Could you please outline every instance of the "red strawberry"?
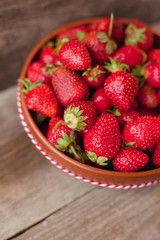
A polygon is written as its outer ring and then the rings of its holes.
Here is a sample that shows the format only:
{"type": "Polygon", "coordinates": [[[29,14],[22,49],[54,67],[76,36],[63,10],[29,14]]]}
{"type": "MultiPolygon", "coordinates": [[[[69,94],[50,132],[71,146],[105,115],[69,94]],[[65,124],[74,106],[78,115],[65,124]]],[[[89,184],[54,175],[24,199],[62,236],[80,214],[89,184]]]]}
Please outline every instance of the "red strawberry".
{"type": "Polygon", "coordinates": [[[54,48],[50,46],[46,46],[45,48],[41,50],[39,60],[44,63],[47,64],[49,63],[55,65],[53,66],[57,66],[59,62],[58,57],[59,56],[54,53],[54,48]]]}
{"type": "Polygon", "coordinates": [[[85,99],[89,91],[87,84],[85,82],[81,76],[75,72],[64,68],[57,68],[54,72],[52,76],[52,85],[54,89],[56,95],[61,105],[66,106],[71,103],[76,101],[80,101],[85,99]]]}
{"type": "Polygon", "coordinates": [[[99,21],[97,21],[93,23],[88,26],[89,31],[98,31],[99,21]]]}
{"type": "Polygon", "coordinates": [[[119,61],[121,62],[119,63],[122,63],[127,64],[130,68],[134,68],[136,65],[140,65],[145,61],[147,57],[145,53],[140,49],[134,46],[128,45],[124,46],[123,46],[114,54],[113,58],[116,62],[119,61]]]}
{"type": "Polygon", "coordinates": [[[132,108],[136,110],[139,108],[139,104],[137,98],[135,98],[133,104],[132,103],[132,108]]]}
{"type": "Polygon", "coordinates": [[[95,123],[95,124],[85,135],[84,140],[84,144],[85,150],[88,156],[91,161],[96,162],[100,165],[103,166],[107,165],[109,160],[116,156],[119,150],[121,142],[121,136],[117,119],[114,115],[109,113],[105,113],[100,116],[95,123]]]}
{"type": "Polygon", "coordinates": [[[151,49],[148,54],[148,60],[151,61],[152,64],[160,64],[160,49],[151,49]]]}
{"type": "Polygon", "coordinates": [[[81,131],[81,134],[84,136],[93,125],[95,122],[97,118],[97,110],[96,106],[93,102],[89,101],[78,101],[80,102],[75,102],[68,105],[64,112],[64,120],[67,125],[72,129],[79,131],[81,131]]]}
{"type": "Polygon", "coordinates": [[[24,87],[22,90],[26,95],[26,105],[29,110],[32,110],[37,112],[45,116],[50,117],[56,116],[58,112],[58,103],[53,90],[51,86],[45,84],[39,83],[32,85],[32,83],[27,79],[24,80],[26,81],[20,80],[24,85],[24,87]]]}
{"type": "Polygon", "coordinates": [[[102,88],[98,88],[96,91],[92,100],[96,105],[99,112],[100,113],[102,113],[109,109],[111,109],[113,106],[104,90],[103,86],[102,88]]]}
{"type": "Polygon", "coordinates": [[[139,112],[141,116],[151,116],[156,117],[160,116],[160,113],[154,109],[144,108],[146,107],[142,107],[138,109],[138,113],[139,112]]]}
{"type": "Polygon", "coordinates": [[[140,116],[139,112],[133,109],[130,109],[126,112],[122,112],[120,116],[117,116],[118,121],[120,126],[123,127],[129,122],[139,117],[140,117],[140,116]]]}
{"type": "Polygon", "coordinates": [[[140,150],[129,147],[124,147],[117,155],[114,159],[114,161],[113,165],[115,170],[123,172],[132,172],[137,171],[141,169],[145,166],[146,166],[149,161],[149,157],[144,153],[141,151],[140,150]]]}
{"type": "MultiPolygon", "coordinates": [[[[124,34],[124,30],[123,32],[124,28],[123,25],[119,20],[118,18],[114,18],[113,25],[113,27],[111,37],[113,39],[118,43],[122,40],[123,40],[124,34]]],[[[99,23],[98,29],[99,31],[108,33],[109,31],[110,23],[110,19],[112,19],[108,17],[106,18],[102,18],[100,22],[99,23]]]]}
{"type": "Polygon", "coordinates": [[[109,56],[113,56],[111,55],[116,51],[117,47],[116,42],[115,44],[114,40],[110,39],[107,34],[103,32],[93,31],[89,33],[88,33],[84,39],[84,43],[85,43],[91,55],[93,62],[100,64],[104,64],[103,63],[108,61],[109,60],[109,56]]]}
{"type": "Polygon", "coordinates": [[[149,108],[157,108],[159,104],[158,94],[156,90],[151,86],[148,84],[146,84],[142,87],[141,87],[138,93],[138,99],[141,105],[146,107],[149,108]]]}
{"type": "Polygon", "coordinates": [[[158,117],[146,116],[144,117],[140,117],[129,122],[125,127],[123,131],[122,136],[123,139],[126,144],[131,143],[133,143],[133,146],[142,150],[148,149],[154,147],[160,140],[160,118],[158,117]]]}
{"type": "Polygon", "coordinates": [[[76,39],[73,39],[68,42],[64,44],[61,48],[59,52],[59,59],[62,64],[69,69],[76,70],[84,70],[91,66],[91,61],[92,61],[89,53],[88,50],[84,44],[85,43],[83,43],[76,39]]]}
{"type": "Polygon", "coordinates": [[[29,67],[28,68],[27,74],[27,78],[34,84],[40,81],[45,83],[46,84],[50,85],[51,83],[51,78],[53,66],[52,65],[48,65],[48,66],[42,62],[38,61],[34,61],[36,62],[31,63],[29,67]]]}
{"type": "Polygon", "coordinates": [[[90,87],[92,87],[97,88],[102,86],[107,76],[106,70],[100,65],[96,65],[96,64],[92,66],[91,66],[85,71],[84,71],[82,75],[90,87]]]}
{"type": "Polygon", "coordinates": [[[152,162],[155,167],[160,167],[160,143],[156,146],[155,151],[153,157],[152,162]]]}
{"type": "Polygon", "coordinates": [[[83,25],[79,26],[77,26],[66,30],[61,33],[58,35],[58,39],[66,38],[71,39],[77,39],[81,41],[82,41],[85,36],[88,32],[88,30],[87,26],[83,25]]]}
{"type": "Polygon", "coordinates": [[[118,67],[120,69],[125,64],[118,65],[114,60],[110,58],[111,62],[111,64],[108,63],[105,67],[107,69],[113,72],[105,81],[104,85],[104,89],[106,93],[110,100],[113,104],[120,112],[124,112],[129,110],[131,107],[137,94],[138,90],[138,81],[134,75],[130,73],[126,72],[122,71],[124,70],[118,70],[117,72],[118,67]]]}
{"type": "Polygon", "coordinates": [[[138,47],[145,51],[147,51],[152,47],[153,43],[153,35],[148,26],[142,22],[136,19],[132,19],[127,27],[125,31],[125,44],[128,45],[133,45],[138,47]]]}
{"type": "Polygon", "coordinates": [[[75,159],[80,161],[81,160],[81,156],[79,156],[78,151],[80,151],[80,149],[78,145],[77,147],[76,140],[76,134],[67,126],[65,124],[62,118],[60,117],[55,117],[50,119],[48,131],[47,136],[48,141],[55,147],[61,151],[64,152],[66,152],[75,158],[75,159]]]}

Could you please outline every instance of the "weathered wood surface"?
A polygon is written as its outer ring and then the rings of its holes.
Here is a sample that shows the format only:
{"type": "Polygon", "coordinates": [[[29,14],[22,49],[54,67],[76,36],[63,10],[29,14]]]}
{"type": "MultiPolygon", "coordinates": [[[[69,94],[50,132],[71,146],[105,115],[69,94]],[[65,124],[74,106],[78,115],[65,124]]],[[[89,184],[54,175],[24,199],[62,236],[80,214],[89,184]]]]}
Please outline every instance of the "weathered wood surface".
{"type": "MultiPolygon", "coordinates": [[[[107,239],[112,240],[135,240],[159,240],[160,234],[160,216],[159,218],[160,207],[159,203],[160,197],[160,184],[142,189],[128,190],[123,190],[105,189],[93,186],[75,179],[50,164],[35,148],[26,135],[20,123],[16,106],[16,87],[13,87],[1,92],[0,97],[0,120],[1,124],[0,147],[0,239],[35,240],[63,240],[73,239],[78,240],[84,239],[95,240],[102,240],[107,239]]],[[[156,28],[160,29],[160,25],[156,23],[156,28]]]]}
{"type": "Polygon", "coordinates": [[[29,52],[38,41],[47,34],[63,24],[79,19],[98,16],[108,16],[112,10],[115,14],[115,16],[130,18],[136,17],[148,23],[160,20],[159,10],[160,8],[160,0],[136,0],[132,1],[120,0],[100,0],[99,2],[91,0],[81,0],[77,1],[73,0],[44,0],[46,1],[38,0],[1,0],[0,3],[0,89],[3,89],[14,84],[20,73],[21,66],[29,52]]]}

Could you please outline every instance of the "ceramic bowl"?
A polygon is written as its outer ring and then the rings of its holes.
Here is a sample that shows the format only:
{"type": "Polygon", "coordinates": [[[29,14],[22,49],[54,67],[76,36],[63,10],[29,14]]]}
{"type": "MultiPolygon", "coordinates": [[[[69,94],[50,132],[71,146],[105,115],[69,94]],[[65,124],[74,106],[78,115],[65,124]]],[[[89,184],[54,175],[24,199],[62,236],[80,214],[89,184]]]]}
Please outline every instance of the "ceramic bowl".
{"type": "MultiPolygon", "coordinates": [[[[46,138],[39,129],[33,119],[30,113],[26,107],[25,100],[22,92],[18,90],[18,108],[22,123],[31,140],[44,156],[45,156],[53,163],[64,171],[75,177],[87,182],[97,185],[109,187],[120,188],[131,188],[147,186],[156,183],[160,181],[160,168],[151,170],[145,171],[126,173],[114,171],[106,170],[86,165],[76,161],[58,150],[49,143],[46,138]]],[[[43,45],[47,42],[53,39],[61,32],[69,28],[80,25],[85,24],[89,24],[95,22],[101,18],[92,18],[78,21],[68,24],[55,30],[42,39],[33,49],[28,56],[23,66],[21,71],[20,78],[23,79],[26,77],[27,70],[29,65],[33,61],[43,45]]],[[[152,29],[151,30],[155,37],[155,41],[156,47],[160,47],[160,33],[152,29]]],[[[119,19],[124,24],[128,24],[128,19],[119,19]]],[[[19,85],[22,87],[22,84],[19,85]]]]}

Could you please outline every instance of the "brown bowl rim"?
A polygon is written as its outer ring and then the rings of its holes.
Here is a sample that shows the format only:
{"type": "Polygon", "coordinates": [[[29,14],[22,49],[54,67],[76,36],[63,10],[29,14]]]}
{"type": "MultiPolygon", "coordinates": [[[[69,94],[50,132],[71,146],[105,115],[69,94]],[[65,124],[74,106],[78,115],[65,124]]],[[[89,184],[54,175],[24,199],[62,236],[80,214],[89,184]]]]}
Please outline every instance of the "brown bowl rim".
{"type": "MultiPolygon", "coordinates": [[[[32,117],[25,104],[25,100],[22,92],[20,90],[20,100],[22,105],[22,109],[25,116],[25,121],[26,119],[28,124],[32,126],[34,132],[33,135],[38,136],[38,140],[39,138],[42,142],[42,144],[38,141],[39,145],[40,145],[44,146],[41,148],[45,150],[45,147],[51,151],[49,152],[54,152],[58,156],[59,156],[64,159],[71,164],[82,169],[90,171],[94,174],[96,175],[98,173],[113,178],[115,177],[121,179],[128,178],[126,179],[131,179],[139,177],[149,177],[160,174],[160,168],[149,170],[137,172],[121,172],[110,170],[109,170],[98,168],[81,163],[73,159],[62,152],[61,152],[49,143],[45,136],[42,133],[37,126],[32,117]]],[[[23,79],[26,77],[26,73],[29,65],[33,60],[35,56],[39,51],[44,44],[58,35],[59,33],[68,28],[84,24],[89,24],[100,20],[103,17],[99,17],[97,18],[89,18],[76,21],[67,24],[51,32],[40,40],[30,52],[25,61],[21,71],[20,78],[23,79]]],[[[160,32],[157,31],[149,27],[154,35],[156,35],[160,38],[160,32]]],[[[124,18],[119,18],[119,19],[123,24],[127,24],[129,20],[124,18]]],[[[20,84],[20,87],[22,87],[22,84],[20,84]]],[[[52,154],[48,154],[49,156],[52,154]]]]}

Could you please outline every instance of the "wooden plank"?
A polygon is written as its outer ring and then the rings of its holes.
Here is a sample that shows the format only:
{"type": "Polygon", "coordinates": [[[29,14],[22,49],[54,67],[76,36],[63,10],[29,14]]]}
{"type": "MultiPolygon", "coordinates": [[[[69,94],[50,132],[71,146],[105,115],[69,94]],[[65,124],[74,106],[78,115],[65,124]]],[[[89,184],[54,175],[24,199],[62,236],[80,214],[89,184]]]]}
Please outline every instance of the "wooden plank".
{"type": "Polygon", "coordinates": [[[20,73],[20,70],[25,59],[29,52],[38,41],[47,34],[65,23],[73,21],[78,19],[99,16],[108,16],[112,10],[116,16],[130,18],[138,18],[148,23],[160,20],[159,19],[160,0],[146,0],[148,1],[141,0],[127,1],[126,5],[124,0],[120,1],[110,0],[101,0],[97,9],[97,1],[89,0],[81,0],[77,1],[73,0],[66,1],[62,0],[57,1],[49,0],[42,1],[38,0],[26,0],[28,1],[20,0],[1,0],[0,3],[0,71],[0,88],[3,89],[14,84],[20,73]]]}
{"type": "Polygon", "coordinates": [[[73,178],[55,167],[44,158],[32,144],[25,133],[18,116],[16,105],[16,87],[13,87],[1,93],[0,98],[0,120],[1,124],[0,147],[0,227],[0,239],[6,239],[10,237],[45,218],[65,205],[78,198],[95,187],[82,182],[73,178]]]}
{"type": "Polygon", "coordinates": [[[143,239],[152,240],[159,240],[160,232],[160,216],[159,218],[160,206],[159,202],[160,196],[160,184],[158,185],[142,189],[127,190],[105,189],[101,188],[95,189],[84,196],[71,203],[50,216],[41,223],[33,227],[21,235],[13,239],[18,240],[45,240],[43,239],[52,240],[66,240],[70,239],[79,240],[83,239],[96,240],[102,240],[106,239],[113,240],[145,240],[143,239]]]}

